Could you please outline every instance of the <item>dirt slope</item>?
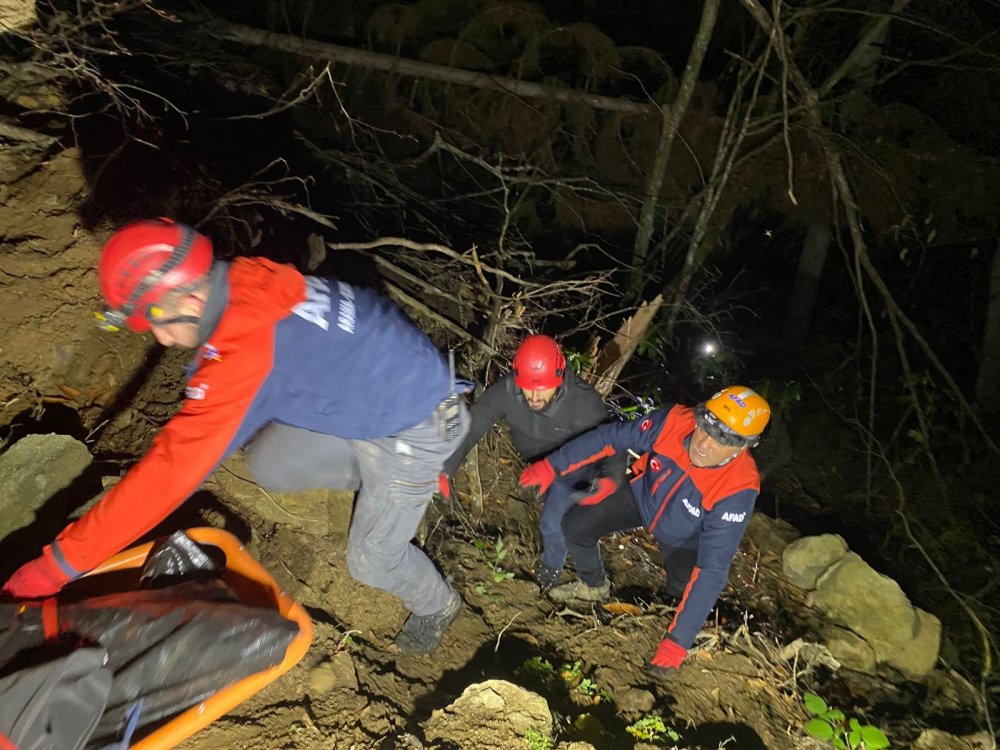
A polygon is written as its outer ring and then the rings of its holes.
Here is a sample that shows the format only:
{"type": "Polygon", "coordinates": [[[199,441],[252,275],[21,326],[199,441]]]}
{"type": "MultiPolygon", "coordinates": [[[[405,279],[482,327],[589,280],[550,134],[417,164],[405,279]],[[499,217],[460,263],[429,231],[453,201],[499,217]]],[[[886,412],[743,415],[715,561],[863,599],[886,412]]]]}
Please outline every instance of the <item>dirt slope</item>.
{"type": "MultiPolygon", "coordinates": [[[[530,534],[497,529],[532,529],[533,506],[496,491],[488,499],[487,518],[473,519],[461,505],[431,511],[425,544],[466,601],[463,613],[433,657],[402,657],[392,641],[406,614],[393,598],[352,581],[344,557],[352,497],[341,493],[270,494],[241,478],[246,475],[238,456],[221,468],[176,523],[211,523],[232,529],[314,617],[317,635],[307,656],[292,672],[186,743],[190,750],[292,748],[314,749],[424,747],[424,729],[433,712],[450,704],[466,687],[492,677],[515,681],[542,694],[556,714],[559,740],[585,739],[599,748],[630,748],[637,740],[625,730],[629,723],[658,715],[682,735],[679,747],[783,750],[810,746],[800,729],[807,719],[800,694],[826,677],[807,662],[777,658],[778,647],[796,636],[789,611],[805,607],[778,587],[753,548],[746,546],[734,568],[734,593],[683,668],[665,679],[653,677],[644,668],[673,612],[652,595],[662,580],[642,539],[623,537],[608,544],[618,603],[605,609],[558,609],[541,597],[529,578],[537,547],[530,534]]],[[[100,333],[90,314],[100,306],[94,262],[107,230],[83,231],[76,214],[86,189],[74,150],[49,153],[0,149],[2,251],[0,255],[0,426],[44,420],[56,410],[79,433],[90,436],[93,452],[136,457],[178,401],[183,357],[164,355],[141,337],[100,333]]],[[[889,686],[868,704],[912,705],[919,692],[889,686]]]]}

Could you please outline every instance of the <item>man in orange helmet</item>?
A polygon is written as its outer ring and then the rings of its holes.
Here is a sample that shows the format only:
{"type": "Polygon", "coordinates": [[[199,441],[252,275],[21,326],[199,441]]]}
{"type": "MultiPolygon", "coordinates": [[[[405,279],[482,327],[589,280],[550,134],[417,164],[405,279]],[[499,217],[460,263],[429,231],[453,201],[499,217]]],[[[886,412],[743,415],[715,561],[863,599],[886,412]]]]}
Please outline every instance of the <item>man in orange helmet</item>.
{"type": "Polygon", "coordinates": [[[433,650],[461,608],[461,600],[424,553],[410,543],[437,485],[437,475],[468,429],[468,416],[447,361],[422,332],[394,304],[372,291],[330,278],[304,276],[291,266],[243,256],[230,262],[215,261],[210,238],[187,226],[164,219],[138,221],[115,232],[102,250],[98,271],[107,309],[100,318],[106,330],[150,331],[160,344],[197,350],[183,406],[159,432],[147,454],[84,516],[66,527],[39,557],[21,566],[2,588],[17,599],[49,596],[149,531],[176,509],[228,454],[259,437],[265,448],[256,451],[255,473],[287,483],[292,473],[302,486],[359,489],[347,545],[347,567],[357,580],[396,595],[411,612],[395,642],[404,653],[419,654],[433,650]]]}
{"type": "Polygon", "coordinates": [[[645,527],[664,549],[669,587],[681,597],[678,609],[649,666],[658,672],[680,666],[698,631],[727,583],[728,570],[751,517],[760,484],[757,468],[747,449],[756,445],[770,418],[770,406],[758,393],[744,386],[729,386],[694,408],[677,405],[653,412],[635,421],[602,425],[568,443],[523,471],[520,484],[546,491],[555,484],[570,482],[574,474],[594,462],[631,451],[640,457],[633,463],[631,480],[604,478],[603,499],[593,503],[576,505],[563,519],[562,527],[579,580],[553,588],[548,595],[556,601],[603,601],[611,594],[598,543],[602,537],[615,531],[645,527]]]}
{"type": "MultiPolygon", "coordinates": [[[[547,335],[533,334],[524,339],[514,355],[510,373],[489,386],[470,410],[471,425],[467,436],[446,463],[440,478],[440,491],[447,498],[450,494],[450,478],[455,473],[468,453],[491,427],[501,421],[507,422],[512,443],[520,456],[529,461],[537,460],[572,438],[609,419],[609,412],[597,391],[577,378],[556,341],[547,335]]],[[[541,589],[546,590],[557,583],[567,552],[561,528],[562,517],[573,505],[589,493],[585,490],[545,496],[540,519],[540,526],[543,550],[535,574],[541,589]]]]}

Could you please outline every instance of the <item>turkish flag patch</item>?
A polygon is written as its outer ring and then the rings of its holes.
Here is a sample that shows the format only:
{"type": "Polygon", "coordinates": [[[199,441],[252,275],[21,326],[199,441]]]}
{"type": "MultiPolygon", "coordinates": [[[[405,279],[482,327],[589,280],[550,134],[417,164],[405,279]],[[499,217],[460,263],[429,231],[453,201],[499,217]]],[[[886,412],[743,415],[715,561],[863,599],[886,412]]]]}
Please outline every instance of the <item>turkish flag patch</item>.
{"type": "Polygon", "coordinates": [[[652,421],[650,418],[646,418],[641,422],[640,427],[640,431],[644,432],[649,430],[652,426],[652,421]]]}
{"type": "Polygon", "coordinates": [[[655,472],[659,472],[662,467],[661,462],[656,458],[652,458],[649,463],[650,469],[655,472]]]}

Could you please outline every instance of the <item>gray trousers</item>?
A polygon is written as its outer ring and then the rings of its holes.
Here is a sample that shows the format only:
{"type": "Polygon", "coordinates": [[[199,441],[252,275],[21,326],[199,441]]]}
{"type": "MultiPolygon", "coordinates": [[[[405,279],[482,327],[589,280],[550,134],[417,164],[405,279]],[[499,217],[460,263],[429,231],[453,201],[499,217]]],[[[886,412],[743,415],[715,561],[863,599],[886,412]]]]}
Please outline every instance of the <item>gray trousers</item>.
{"type": "Polygon", "coordinates": [[[468,411],[462,406],[460,432],[449,440],[441,439],[434,416],[393,436],[368,440],[350,440],[276,423],[269,424],[253,441],[247,451],[247,464],[261,486],[281,491],[320,488],[359,490],[350,527],[347,554],[348,569],[356,580],[396,595],[410,611],[419,616],[441,612],[449,602],[450,588],[429,558],[411,542],[435,490],[444,462],[461,442],[469,428],[468,411]]]}

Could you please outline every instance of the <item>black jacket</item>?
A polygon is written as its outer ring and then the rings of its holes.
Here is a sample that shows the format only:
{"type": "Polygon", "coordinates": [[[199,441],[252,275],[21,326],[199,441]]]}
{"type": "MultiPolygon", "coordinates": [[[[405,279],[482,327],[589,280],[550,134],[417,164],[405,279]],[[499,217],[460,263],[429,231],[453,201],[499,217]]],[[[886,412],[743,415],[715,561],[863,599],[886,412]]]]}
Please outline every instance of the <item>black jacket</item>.
{"type": "Polygon", "coordinates": [[[444,470],[448,476],[453,476],[467,454],[489,429],[501,420],[506,421],[515,448],[522,458],[529,461],[543,457],[574,437],[609,419],[610,415],[599,394],[589,385],[577,379],[572,370],[568,368],[563,382],[552,400],[543,410],[535,411],[529,407],[511,375],[507,375],[487,388],[470,410],[471,426],[465,439],[445,463],[444,470]]]}

